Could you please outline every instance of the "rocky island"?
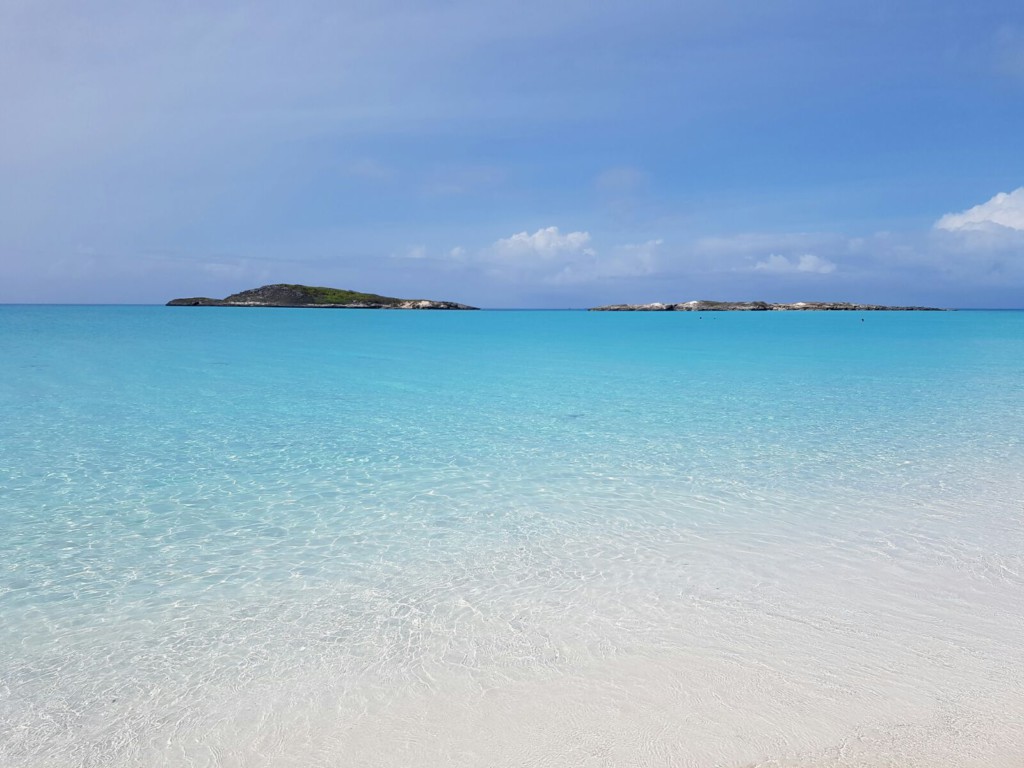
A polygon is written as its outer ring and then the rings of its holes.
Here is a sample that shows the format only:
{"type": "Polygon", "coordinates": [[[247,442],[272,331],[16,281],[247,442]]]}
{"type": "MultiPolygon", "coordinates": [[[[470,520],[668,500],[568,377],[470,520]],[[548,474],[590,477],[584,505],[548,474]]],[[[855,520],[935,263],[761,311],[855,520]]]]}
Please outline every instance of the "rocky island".
{"type": "Polygon", "coordinates": [[[760,301],[734,302],[701,300],[677,303],[623,304],[594,307],[589,311],[688,311],[692,312],[715,311],[946,311],[938,308],[915,306],[892,306],[838,302],[817,302],[771,303],[760,301]]]}
{"type": "Polygon", "coordinates": [[[403,299],[340,289],[292,284],[273,284],[232,294],[223,299],[215,299],[204,297],[180,298],[169,301],[166,306],[263,307],[383,309],[440,310],[474,310],[479,308],[448,301],[403,299]]]}

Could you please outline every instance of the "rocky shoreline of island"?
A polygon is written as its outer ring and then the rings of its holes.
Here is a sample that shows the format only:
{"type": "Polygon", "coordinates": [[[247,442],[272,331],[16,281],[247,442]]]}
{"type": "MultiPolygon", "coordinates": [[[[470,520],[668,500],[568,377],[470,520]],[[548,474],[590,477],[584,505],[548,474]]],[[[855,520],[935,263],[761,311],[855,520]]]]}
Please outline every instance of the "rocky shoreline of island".
{"type": "Polygon", "coordinates": [[[696,300],[679,303],[616,304],[590,308],[589,311],[682,311],[686,312],[737,311],[755,312],[760,311],[949,311],[940,308],[917,306],[894,306],[840,302],[813,302],[773,303],[761,301],[740,301],[736,302],[696,300]]]}
{"type": "Polygon", "coordinates": [[[294,284],[273,284],[243,291],[220,299],[204,297],[178,298],[167,302],[167,306],[210,307],[253,307],[371,309],[421,310],[475,310],[479,308],[455,302],[423,299],[404,299],[342,289],[294,284]]]}

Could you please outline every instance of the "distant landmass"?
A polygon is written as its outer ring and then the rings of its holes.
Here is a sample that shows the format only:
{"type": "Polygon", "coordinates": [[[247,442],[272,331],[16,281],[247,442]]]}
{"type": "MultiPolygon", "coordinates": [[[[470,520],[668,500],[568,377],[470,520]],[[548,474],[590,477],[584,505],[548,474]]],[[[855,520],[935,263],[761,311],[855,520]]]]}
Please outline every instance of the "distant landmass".
{"type": "Polygon", "coordinates": [[[264,307],[379,309],[442,310],[475,310],[479,308],[454,302],[431,300],[410,300],[340,289],[292,284],[273,284],[240,292],[219,300],[205,297],[181,298],[170,300],[166,306],[264,307]]]}
{"type": "Polygon", "coordinates": [[[753,311],[946,311],[939,308],[915,306],[892,306],[838,302],[817,302],[771,303],[761,301],[739,302],[709,301],[702,300],[678,303],[619,304],[594,307],[589,311],[753,311]]]}

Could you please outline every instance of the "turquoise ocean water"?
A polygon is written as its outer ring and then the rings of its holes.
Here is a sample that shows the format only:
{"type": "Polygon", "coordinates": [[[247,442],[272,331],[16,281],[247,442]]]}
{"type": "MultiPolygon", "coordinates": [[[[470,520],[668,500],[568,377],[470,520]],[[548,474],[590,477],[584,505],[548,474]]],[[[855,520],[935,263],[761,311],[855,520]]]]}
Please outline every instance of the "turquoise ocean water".
{"type": "Polygon", "coordinates": [[[0,766],[601,766],[1018,766],[1024,764],[1024,312],[878,313],[751,313],[422,312],[0,306],[0,766]]]}

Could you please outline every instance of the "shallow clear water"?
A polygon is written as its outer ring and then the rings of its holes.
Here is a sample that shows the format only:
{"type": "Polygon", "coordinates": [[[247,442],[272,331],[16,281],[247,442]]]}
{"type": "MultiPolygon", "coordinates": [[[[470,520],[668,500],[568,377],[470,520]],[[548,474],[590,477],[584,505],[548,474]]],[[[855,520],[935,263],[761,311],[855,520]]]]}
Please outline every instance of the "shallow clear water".
{"type": "Polygon", "coordinates": [[[1024,313],[742,313],[426,312],[182,309],[155,307],[0,307],[0,764],[15,766],[571,765],[1012,766],[1024,753],[1024,313]]]}

